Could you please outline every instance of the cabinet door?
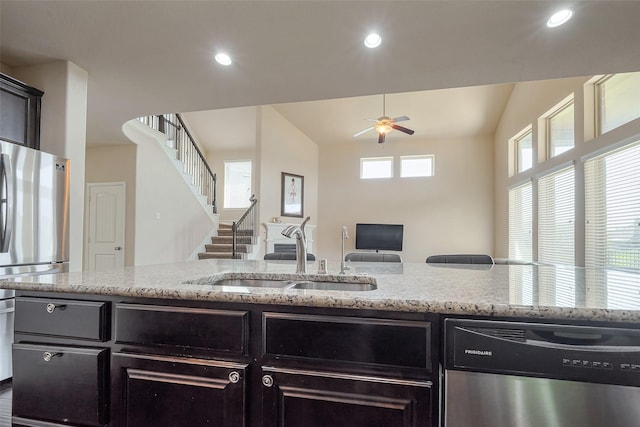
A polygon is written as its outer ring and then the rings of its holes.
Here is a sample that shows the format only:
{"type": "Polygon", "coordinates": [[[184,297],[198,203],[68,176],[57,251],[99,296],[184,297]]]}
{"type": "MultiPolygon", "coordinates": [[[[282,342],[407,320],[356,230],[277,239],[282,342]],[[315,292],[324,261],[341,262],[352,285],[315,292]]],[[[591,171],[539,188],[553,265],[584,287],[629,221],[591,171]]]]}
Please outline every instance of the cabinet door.
{"type": "Polygon", "coordinates": [[[351,427],[355,426],[386,427],[432,426],[431,382],[399,380],[315,371],[288,370],[264,367],[262,372],[263,420],[263,427],[351,427]]]}
{"type": "Polygon", "coordinates": [[[13,415],[17,417],[29,418],[87,426],[103,426],[107,420],[107,375],[108,349],[26,344],[14,344],[13,349],[14,370],[13,375],[13,415]]]}
{"type": "Polygon", "coordinates": [[[115,353],[112,358],[112,426],[196,427],[201,426],[241,427],[246,425],[245,409],[246,393],[246,371],[247,365],[207,360],[115,353]]]}
{"type": "Polygon", "coordinates": [[[14,143],[27,146],[35,149],[39,149],[40,130],[40,116],[42,92],[10,77],[0,73],[0,138],[14,143]]]}

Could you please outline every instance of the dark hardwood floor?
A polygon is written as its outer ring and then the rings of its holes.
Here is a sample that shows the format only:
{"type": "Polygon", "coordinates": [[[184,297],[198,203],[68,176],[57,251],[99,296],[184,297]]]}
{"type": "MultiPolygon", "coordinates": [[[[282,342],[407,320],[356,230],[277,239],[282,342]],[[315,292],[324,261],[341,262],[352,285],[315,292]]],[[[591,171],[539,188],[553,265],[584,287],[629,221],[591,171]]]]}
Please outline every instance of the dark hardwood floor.
{"type": "Polygon", "coordinates": [[[11,385],[9,382],[8,384],[0,385],[0,427],[7,427],[11,426],[11,412],[12,392],[11,385]]]}

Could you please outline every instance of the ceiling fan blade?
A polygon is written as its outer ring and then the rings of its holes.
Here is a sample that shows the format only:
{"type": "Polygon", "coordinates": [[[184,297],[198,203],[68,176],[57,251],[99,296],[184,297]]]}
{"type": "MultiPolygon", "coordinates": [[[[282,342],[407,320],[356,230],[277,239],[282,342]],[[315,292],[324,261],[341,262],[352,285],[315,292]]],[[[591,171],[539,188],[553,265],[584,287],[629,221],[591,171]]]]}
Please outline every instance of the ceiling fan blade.
{"type": "Polygon", "coordinates": [[[368,118],[364,119],[364,120],[376,122],[379,120],[377,119],[368,118]]]}
{"type": "Polygon", "coordinates": [[[410,135],[413,135],[415,132],[413,130],[397,125],[393,125],[392,128],[410,135]]]}
{"type": "Polygon", "coordinates": [[[378,143],[383,143],[385,140],[385,134],[383,133],[381,133],[379,134],[378,143]]]}
{"type": "Polygon", "coordinates": [[[393,119],[394,122],[405,121],[409,120],[411,119],[407,116],[400,116],[393,119]]]}
{"type": "Polygon", "coordinates": [[[374,129],[373,125],[372,127],[367,128],[353,135],[353,137],[356,137],[361,135],[365,133],[370,130],[374,129]]]}

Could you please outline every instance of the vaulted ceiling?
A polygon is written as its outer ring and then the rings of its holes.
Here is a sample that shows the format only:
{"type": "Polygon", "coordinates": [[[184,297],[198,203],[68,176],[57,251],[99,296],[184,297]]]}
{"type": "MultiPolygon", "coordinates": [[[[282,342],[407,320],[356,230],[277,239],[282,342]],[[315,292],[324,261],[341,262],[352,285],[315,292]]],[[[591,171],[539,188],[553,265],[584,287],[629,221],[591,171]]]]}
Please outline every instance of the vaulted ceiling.
{"type": "MultiPolygon", "coordinates": [[[[344,120],[344,129],[328,126],[347,138],[366,124],[362,118],[380,116],[380,93],[390,94],[640,70],[640,55],[636,55],[640,32],[640,1],[573,1],[574,17],[567,25],[550,30],[544,26],[549,15],[563,4],[555,1],[520,0],[358,1],[0,1],[0,62],[12,68],[58,60],[70,60],[89,72],[87,140],[88,144],[112,144],[126,141],[120,127],[126,121],[137,116],[169,112],[186,112],[272,104],[306,133],[320,135],[318,129],[344,120]],[[374,28],[384,37],[378,49],[366,49],[361,41],[374,28]],[[214,52],[223,49],[235,59],[232,65],[224,68],[212,60],[214,52]],[[351,97],[340,107],[332,101],[310,105],[291,104],[303,101],[327,100],[351,97]],[[347,119],[346,110],[353,111],[357,120],[347,119]]],[[[501,102],[480,111],[489,99],[503,99],[508,87],[475,89],[476,102],[452,101],[452,108],[468,118],[467,127],[489,126],[501,102]]],[[[441,104],[437,92],[421,112],[409,112],[409,101],[418,94],[390,96],[386,107],[390,115],[409,115],[413,126],[429,125],[432,132],[441,132],[441,104]]],[[[327,133],[317,137],[320,143],[339,140],[337,134],[327,133]]]]}

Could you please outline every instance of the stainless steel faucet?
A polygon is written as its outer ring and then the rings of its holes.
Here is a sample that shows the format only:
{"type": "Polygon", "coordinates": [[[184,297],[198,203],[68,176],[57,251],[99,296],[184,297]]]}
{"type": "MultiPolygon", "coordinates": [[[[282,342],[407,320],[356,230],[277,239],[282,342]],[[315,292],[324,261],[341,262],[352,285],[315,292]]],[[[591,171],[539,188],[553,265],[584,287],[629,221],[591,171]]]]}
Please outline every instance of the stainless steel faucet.
{"type": "Polygon", "coordinates": [[[290,238],[295,235],[296,239],[296,274],[306,274],[307,270],[306,253],[307,253],[306,244],[306,235],[304,231],[305,224],[311,219],[307,217],[300,226],[294,225],[289,226],[282,231],[282,235],[290,238]]]}
{"type": "Polygon", "coordinates": [[[348,233],[348,229],[347,225],[342,227],[341,248],[341,259],[340,270],[339,274],[346,274],[346,269],[347,271],[350,267],[346,266],[345,263],[345,256],[344,252],[345,240],[349,238],[348,233]]]}

